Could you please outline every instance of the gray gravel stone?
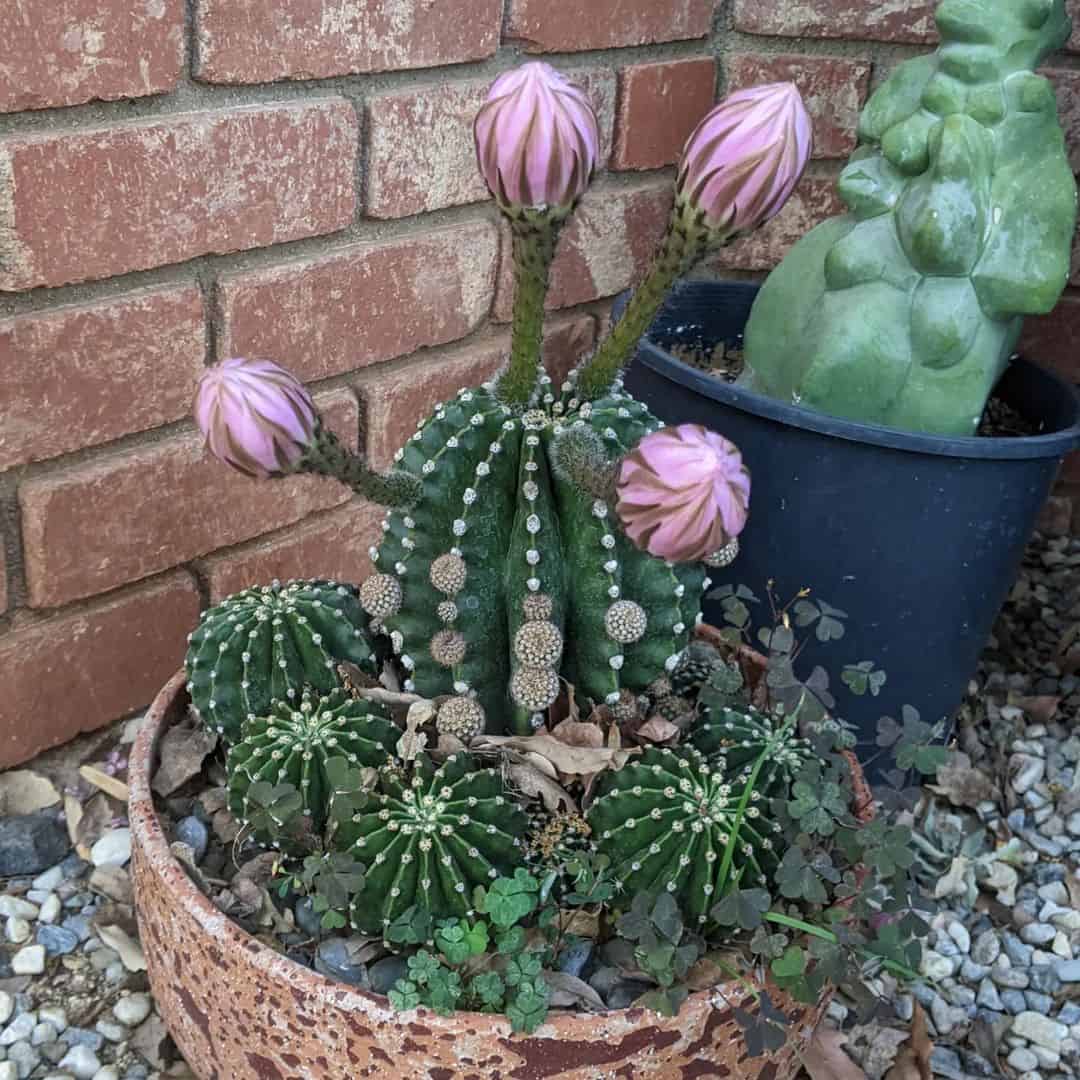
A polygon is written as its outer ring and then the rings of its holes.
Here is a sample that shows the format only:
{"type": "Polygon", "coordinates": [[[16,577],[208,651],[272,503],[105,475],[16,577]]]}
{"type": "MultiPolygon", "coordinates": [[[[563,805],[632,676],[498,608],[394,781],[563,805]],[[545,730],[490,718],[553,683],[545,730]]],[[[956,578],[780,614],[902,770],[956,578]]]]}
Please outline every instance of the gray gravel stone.
{"type": "Polygon", "coordinates": [[[965,981],[971,984],[977,984],[989,974],[990,966],[981,964],[974,963],[970,958],[965,958],[959,973],[960,977],[965,981]]]}
{"type": "Polygon", "coordinates": [[[1055,968],[1050,965],[1034,965],[1029,971],[1030,988],[1041,993],[1052,994],[1056,993],[1060,985],[1060,979],[1055,968]]]}
{"type": "Polygon", "coordinates": [[[1023,993],[1021,991],[1013,989],[1007,989],[1001,991],[1000,997],[1005,1011],[1013,1015],[1017,1015],[1023,1012],[1027,1009],[1027,1003],[1023,993]]]}
{"type": "Polygon", "coordinates": [[[1016,1016],[1011,1029],[1012,1033],[1055,1052],[1060,1052],[1061,1042],[1069,1035],[1069,1028],[1035,1011],[1025,1011],[1016,1016]]]}
{"type": "Polygon", "coordinates": [[[29,1039],[37,1023],[36,1015],[31,1012],[25,1012],[14,1018],[0,1034],[0,1046],[10,1046],[19,1041],[29,1039]]]}
{"type": "Polygon", "coordinates": [[[1023,992],[1028,1009],[1046,1015],[1050,1013],[1053,1007],[1053,999],[1049,995],[1040,993],[1029,989],[1023,992]]]}
{"type": "Polygon", "coordinates": [[[103,1037],[100,1033],[77,1027],[68,1027],[60,1039],[71,1046],[79,1045],[88,1047],[96,1052],[102,1048],[104,1041],[103,1037]]]}
{"type": "Polygon", "coordinates": [[[205,855],[209,841],[209,835],[206,825],[195,816],[188,816],[181,819],[176,826],[176,837],[180,842],[188,844],[192,851],[195,862],[200,863],[205,855]]]}
{"type": "Polygon", "coordinates": [[[1047,944],[1053,940],[1057,932],[1054,927],[1043,923],[1034,923],[1022,928],[1020,932],[1021,939],[1031,946],[1047,944]]]}
{"type": "Polygon", "coordinates": [[[1038,1059],[1030,1050],[1024,1047],[1016,1047],[1009,1055],[1007,1059],[1007,1064],[1022,1074],[1029,1072],[1037,1068],[1039,1064],[1038,1059]]]}
{"type": "Polygon", "coordinates": [[[59,1064],[61,1069],[67,1069],[79,1080],[92,1080],[95,1074],[101,1067],[101,1063],[96,1054],[86,1045],[77,1045],[72,1047],[59,1064]]]}
{"type": "Polygon", "coordinates": [[[15,1064],[20,1080],[26,1080],[38,1066],[41,1060],[41,1055],[26,1040],[13,1045],[8,1051],[8,1061],[15,1064]]]}
{"type": "MultiPolygon", "coordinates": [[[[1006,955],[1014,966],[1021,968],[1026,968],[1031,964],[1033,953],[1033,943],[1024,943],[1012,933],[1006,930],[1001,935],[1002,944],[1006,955]]],[[[1050,930],[1050,936],[1045,940],[1052,940],[1054,933],[1052,928],[1043,928],[1050,930]]],[[[1029,928],[1025,927],[1021,930],[1022,934],[1029,928]]]]}
{"type": "Polygon", "coordinates": [[[49,955],[68,955],[78,947],[80,940],[77,934],[72,930],[65,927],[48,924],[39,924],[37,935],[37,942],[43,946],[49,955]]]}
{"type": "Polygon", "coordinates": [[[113,1015],[120,1022],[130,1027],[136,1027],[151,1013],[152,1003],[149,995],[144,993],[133,993],[118,1000],[113,1007],[113,1015]]]}
{"type": "Polygon", "coordinates": [[[978,1005],[999,1012],[1004,1010],[1004,1006],[997,988],[991,979],[985,977],[980,984],[976,1000],[978,1005]]]}
{"type": "Polygon", "coordinates": [[[983,932],[975,939],[971,951],[971,961],[981,965],[990,965],[994,963],[1001,951],[1001,943],[995,930],[991,929],[983,932]]]}
{"type": "Polygon", "coordinates": [[[31,814],[0,817],[0,878],[38,874],[59,862],[71,849],[71,842],[66,827],[55,810],[43,810],[31,814]]]}

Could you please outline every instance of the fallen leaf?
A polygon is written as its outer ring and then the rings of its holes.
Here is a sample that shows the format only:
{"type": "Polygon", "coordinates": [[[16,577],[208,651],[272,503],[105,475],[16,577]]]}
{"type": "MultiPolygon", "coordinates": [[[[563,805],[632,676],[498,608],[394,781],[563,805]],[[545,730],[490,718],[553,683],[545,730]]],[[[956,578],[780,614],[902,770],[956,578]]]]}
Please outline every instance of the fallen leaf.
{"type": "Polygon", "coordinates": [[[602,728],[596,724],[570,719],[566,719],[559,724],[551,731],[551,737],[569,746],[597,748],[604,746],[604,737],[602,728]]]}
{"type": "Polygon", "coordinates": [[[169,1036],[163,1020],[157,1013],[152,1012],[135,1031],[129,1040],[128,1045],[147,1061],[152,1068],[158,1070],[164,1069],[167,1063],[163,1055],[169,1036]]]}
{"type": "Polygon", "coordinates": [[[234,884],[240,879],[248,879],[258,886],[265,886],[272,878],[276,867],[281,860],[280,854],[273,852],[264,852],[245,862],[238,870],[233,879],[234,884]]]}
{"type": "Polygon", "coordinates": [[[1075,909],[1080,910],[1080,880],[1076,877],[1075,873],[1070,873],[1066,875],[1065,882],[1069,897],[1070,906],[1075,909]]]}
{"type": "Polygon", "coordinates": [[[354,966],[368,963],[387,954],[388,951],[381,937],[368,937],[357,935],[346,939],[344,944],[350,964],[354,966]]]}
{"type": "Polygon", "coordinates": [[[522,760],[532,768],[553,780],[558,780],[558,773],[553,764],[541,754],[530,752],[525,754],[521,755],[522,760]]]}
{"type": "Polygon", "coordinates": [[[970,759],[966,754],[957,752],[951,755],[950,760],[938,769],[935,783],[926,785],[930,791],[948,799],[953,806],[975,808],[979,803],[987,801],[996,801],[998,789],[992,780],[983,772],[972,767],[970,759]]]}
{"type": "Polygon", "coordinates": [[[460,739],[453,735],[445,733],[440,733],[436,747],[436,752],[441,755],[449,757],[466,749],[465,743],[460,739]]]}
{"type": "Polygon", "coordinates": [[[802,1063],[811,1080],[866,1080],[866,1073],[844,1052],[843,1047],[848,1040],[844,1034],[838,1030],[821,1025],[817,1029],[811,1042],[802,1056],[802,1063]]]}
{"type": "Polygon", "coordinates": [[[554,921],[562,933],[595,940],[600,936],[600,914],[579,909],[560,909],[554,921]]]}
{"type": "Polygon", "coordinates": [[[120,927],[114,925],[104,926],[98,925],[96,928],[99,936],[106,945],[118,954],[125,969],[131,972],[146,971],[146,964],[141,945],[124,930],[120,927]]]}
{"type": "Polygon", "coordinates": [[[1057,713],[1061,702],[1061,698],[1053,695],[1039,695],[1027,697],[1019,697],[1015,698],[1015,704],[1022,709],[1029,719],[1038,724],[1048,724],[1057,713]]]}
{"type": "Polygon", "coordinates": [[[161,741],[159,765],[152,782],[153,791],[163,797],[168,797],[201,771],[204,759],[217,747],[218,736],[204,727],[197,719],[189,715],[184,721],[171,727],[161,741]]]}
{"type": "Polygon", "coordinates": [[[527,763],[508,761],[505,770],[505,777],[509,786],[529,798],[539,798],[548,811],[554,813],[563,808],[572,813],[578,813],[578,807],[573,798],[553,779],[527,763]]]}
{"type": "Polygon", "coordinates": [[[641,727],[637,729],[636,735],[640,738],[651,743],[662,744],[669,743],[679,735],[680,729],[676,724],[659,716],[654,716],[646,721],[641,727]]]}
{"type": "Polygon", "coordinates": [[[0,774],[0,816],[29,814],[54,805],[61,801],[61,795],[49,779],[30,770],[17,770],[0,774]]]}
{"type": "Polygon", "coordinates": [[[125,804],[128,802],[129,792],[126,784],[92,765],[84,765],[79,768],[79,774],[89,783],[113,798],[125,804]]]}
{"type": "Polygon", "coordinates": [[[901,1046],[895,1062],[887,1074],[885,1080],[933,1080],[930,1058],[933,1051],[933,1045],[929,1038],[925,1013],[919,1003],[915,1002],[909,1037],[906,1043],[901,1046]]]}
{"type": "Polygon", "coordinates": [[[630,757],[639,752],[635,749],[619,750],[602,747],[571,746],[549,734],[530,736],[506,736],[484,735],[478,741],[479,745],[515,750],[523,754],[536,753],[544,757],[553,765],[564,782],[569,778],[583,778],[607,769],[617,769],[622,767],[630,757]]]}
{"type": "Polygon", "coordinates": [[[89,888],[115,902],[128,905],[133,904],[133,892],[130,876],[125,868],[114,866],[102,866],[94,869],[89,879],[89,888]]]}
{"type": "MultiPolygon", "coordinates": [[[[79,848],[78,831],[83,814],[82,804],[74,795],[65,794],[63,799],[65,819],[69,838],[73,846],[79,848]]],[[[85,860],[89,859],[89,849],[85,847],[86,855],[81,850],[77,853],[85,860]]]]}
{"type": "Polygon", "coordinates": [[[409,708],[406,721],[406,730],[397,743],[397,753],[406,762],[412,761],[426,748],[428,736],[418,730],[435,716],[436,706],[430,701],[414,702],[409,708]]]}
{"type": "Polygon", "coordinates": [[[116,816],[115,808],[106,795],[100,792],[90,797],[81,807],[81,813],[76,830],[76,847],[82,846],[89,848],[99,839],[116,816]]]}
{"type": "Polygon", "coordinates": [[[723,964],[712,957],[707,955],[700,958],[691,966],[684,980],[686,987],[694,992],[710,989],[734,978],[732,972],[737,970],[733,964],[723,964]]]}
{"type": "Polygon", "coordinates": [[[586,1011],[603,1012],[607,1007],[595,989],[581,979],[563,972],[543,971],[543,977],[550,990],[550,1006],[556,1008],[578,1007],[586,1011]]]}

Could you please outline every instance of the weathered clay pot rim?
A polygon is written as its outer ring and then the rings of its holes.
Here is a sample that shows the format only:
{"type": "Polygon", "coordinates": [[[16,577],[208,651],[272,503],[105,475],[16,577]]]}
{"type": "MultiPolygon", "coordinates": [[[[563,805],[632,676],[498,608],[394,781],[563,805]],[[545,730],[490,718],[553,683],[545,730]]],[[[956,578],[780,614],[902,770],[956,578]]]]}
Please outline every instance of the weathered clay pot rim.
{"type": "MultiPolygon", "coordinates": [[[[159,820],[150,787],[155,752],[171,707],[185,694],[186,674],[182,669],[164,685],[148,711],[134,745],[129,764],[129,814],[134,848],[138,846],[155,873],[169,881],[174,888],[175,903],[196,920],[203,932],[223,950],[242,949],[247,955],[247,961],[273,980],[279,980],[308,994],[324,995],[331,991],[341,1008],[383,1009],[392,1016],[422,1015],[428,1027],[452,1031],[467,1023],[475,1030],[486,1030],[504,1039],[510,1034],[510,1022],[501,1015],[460,1010],[447,1018],[423,1008],[406,1013],[394,1012],[387,997],[337,982],[294,961],[258,941],[228,918],[197,888],[170,849],[159,820]]],[[[595,1022],[598,1016],[609,1018],[621,1015],[631,1022],[649,1011],[641,1007],[597,1013],[572,1010],[552,1010],[544,1027],[556,1027],[556,1033],[569,1038],[581,1037],[595,1022]]],[[[729,983],[691,994],[685,1004],[699,1003],[703,1007],[726,1008],[726,1002],[714,998],[729,983]]],[[[737,982],[739,996],[745,993],[745,985],[737,982]]]]}

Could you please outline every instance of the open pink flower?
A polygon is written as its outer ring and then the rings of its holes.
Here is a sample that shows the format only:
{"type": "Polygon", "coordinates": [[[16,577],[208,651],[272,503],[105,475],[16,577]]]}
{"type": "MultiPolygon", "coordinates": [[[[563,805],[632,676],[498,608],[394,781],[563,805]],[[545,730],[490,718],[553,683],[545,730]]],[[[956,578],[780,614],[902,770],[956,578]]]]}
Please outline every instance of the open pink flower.
{"type": "Polygon", "coordinates": [[[299,461],[310,444],[318,424],[318,414],[306,389],[291,373],[271,361],[234,358],[226,360],[208,369],[200,379],[194,403],[194,416],[206,439],[206,445],[215,457],[247,475],[263,479],[288,473],[299,461]]]}
{"type": "Polygon", "coordinates": [[[600,139],[597,118],[584,91],[549,64],[535,61],[502,74],[493,83],[486,102],[477,115],[474,126],[478,163],[490,190],[503,210],[549,208],[569,211],[588,187],[598,160],[600,139]]]}
{"type": "Polygon", "coordinates": [[[805,169],[812,150],[812,124],[798,90],[792,83],[775,83],[736,91],[709,112],[690,136],[684,149],[677,181],[678,194],[704,213],[708,226],[728,236],[746,233],[759,227],[776,215],[788,200],[805,169]]]}
{"type": "Polygon", "coordinates": [[[735,444],[699,425],[685,424],[648,434],[622,461],[617,484],[617,513],[625,530],[636,546],[670,562],[695,562],[718,552],[744,529],[749,513],[750,477],[735,444]]]}

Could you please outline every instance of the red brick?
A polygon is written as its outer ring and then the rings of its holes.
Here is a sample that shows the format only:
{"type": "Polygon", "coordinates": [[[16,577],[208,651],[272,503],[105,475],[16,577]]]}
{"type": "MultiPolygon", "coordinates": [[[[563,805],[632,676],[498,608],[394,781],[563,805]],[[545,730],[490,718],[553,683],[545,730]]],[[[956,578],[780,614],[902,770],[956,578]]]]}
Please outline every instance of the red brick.
{"type": "MultiPolygon", "coordinates": [[[[173,436],[145,448],[116,453],[25,482],[19,489],[29,604],[33,607],[56,606],[149,576],[206,553],[291,524],[313,511],[338,505],[349,498],[349,492],[335,481],[311,476],[258,483],[228,469],[204,452],[199,434],[173,436]]],[[[332,428],[356,446],[358,405],[350,392],[339,389],[316,397],[332,428]]]]}
{"type": "MultiPolygon", "coordinates": [[[[586,194],[578,210],[564,231],[552,272],[546,307],[550,310],[568,307],[618,293],[640,278],[650,262],[667,222],[673,198],[670,181],[648,181],[631,186],[599,185],[586,194]]],[[[512,313],[513,280],[511,248],[507,234],[504,238],[503,256],[494,314],[498,320],[508,321],[512,313]]]]}
{"type": "MultiPolygon", "coordinates": [[[[462,388],[478,385],[493,376],[509,358],[509,341],[506,334],[497,334],[477,342],[425,356],[406,366],[390,371],[375,369],[362,375],[355,385],[365,407],[366,453],[373,466],[380,469],[391,468],[394,454],[414,431],[419,422],[430,415],[435,405],[452,397],[462,388]]],[[[591,317],[579,315],[551,321],[546,328],[543,353],[546,368],[554,380],[561,381],[569,369],[592,344],[595,337],[595,323],[591,317]]]]}
{"type": "Polygon", "coordinates": [[[355,245],[312,260],[225,277],[220,289],[224,326],[219,342],[219,356],[240,355],[274,358],[307,379],[321,378],[413,352],[417,348],[445,343],[467,335],[487,316],[491,303],[498,249],[497,228],[490,222],[476,222],[373,244],[355,245]]]}
{"type": "Polygon", "coordinates": [[[704,57],[668,62],[645,63],[626,67],[620,72],[616,146],[613,164],[616,169],[654,169],[675,163],[679,159],[685,140],[715,102],[716,66],[713,59],[704,57]]]}
{"type": "Polygon", "coordinates": [[[715,268],[751,270],[769,270],[779,263],[792,245],[827,217],[843,212],[844,208],[835,192],[835,180],[809,177],[803,179],[785,208],[771,221],[759,230],[723,249],[708,261],[715,268]]]}
{"type": "Polygon", "coordinates": [[[776,82],[795,82],[814,121],[814,158],[846,158],[856,146],[856,133],[860,112],[868,94],[871,71],[871,63],[860,60],[792,55],[735,54],[729,57],[726,64],[730,91],[758,84],[776,82]]]}
{"type": "Polygon", "coordinates": [[[104,725],[148,704],[161,686],[181,665],[186,647],[186,637],[199,618],[199,596],[189,574],[177,572],[138,589],[79,610],[18,624],[0,639],[0,747],[0,770],[27,760],[43,750],[104,725]]]}
{"type": "Polygon", "coordinates": [[[265,584],[275,579],[320,578],[355,583],[361,583],[373,571],[367,549],[381,537],[381,523],[385,515],[384,507],[355,500],[341,508],[308,520],[278,535],[209,556],[199,564],[199,569],[208,587],[210,602],[216,604],[229,595],[251,586],[265,584]]]}
{"type": "Polygon", "coordinates": [[[305,79],[443,65],[477,60],[493,55],[498,48],[502,14],[501,0],[351,0],[196,0],[196,19],[198,50],[197,79],[222,83],[250,83],[289,79],[305,79]]]}
{"type": "Polygon", "coordinates": [[[1051,68],[1040,71],[1053,81],[1056,89],[1060,121],[1065,135],[1066,148],[1074,171],[1080,173],[1080,72],[1067,69],[1057,69],[1051,68]]]}
{"type": "Polygon", "coordinates": [[[1080,383],[1080,295],[1071,293],[1064,296],[1050,315],[1026,318],[1018,350],[1028,358],[1050,368],[1072,382],[1080,383]]]}
{"type": "Polygon", "coordinates": [[[7,571],[3,534],[0,532],[0,615],[7,610],[8,602],[7,571]]]}
{"type": "Polygon", "coordinates": [[[205,334],[202,297],[196,286],[143,291],[94,305],[62,308],[0,321],[0,470],[105,442],[132,432],[150,429],[187,415],[205,358],[205,334]]]}
{"type": "MultiPolygon", "coordinates": [[[[377,218],[394,218],[487,199],[490,195],[477,166],[472,128],[475,116],[485,99],[491,79],[433,84],[375,95],[368,101],[365,126],[368,142],[365,201],[366,213],[377,218]]],[[[614,72],[606,69],[571,70],[570,75],[588,91],[599,118],[602,142],[601,161],[606,163],[610,153],[616,92],[614,72]]]]}
{"type": "Polygon", "coordinates": [[[706,36],[711,28],[714,0],[669,0],[665,4],[652,0],[510,0],[505,34],[507,39],[520,42],[528,53],[569,52],[700,38],[706,36]]]}
{"type": "Polygon", "coordinates": [[[936,5],[935,0],[849,0],[801,0],[797,3],[780,3],[767,0],[734,0],[735,28],[747,33],[791,37],[858,39],[921,43],[936,42],[937,36],[933,15],[936,5]]]}
{"type": "Polygon", "coordinates": [[[0,112],[68,106],[98,99],[110,100],[164,93],[176,85],[184,62],[183,0],[119,0],[105,5],[98,0],[35,0],[31,3],[8,0],[0,8],[4,32],[4,62],[0,67],[0,112]]]}
{"type": "Polygon", "coordinates": [[[119,124],[110,128],[73,132],[48,132],[0,140],[0,291],[67,284],[183,261],[197,256],[254,248],[338,230],[351,223],[355,209],[354,178],[357,137],[356,113],[348,102],[333,98],[297,104],[246,107],[119,124]]]}

